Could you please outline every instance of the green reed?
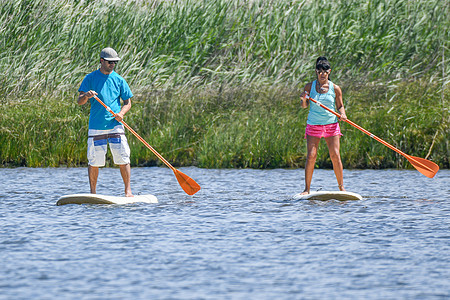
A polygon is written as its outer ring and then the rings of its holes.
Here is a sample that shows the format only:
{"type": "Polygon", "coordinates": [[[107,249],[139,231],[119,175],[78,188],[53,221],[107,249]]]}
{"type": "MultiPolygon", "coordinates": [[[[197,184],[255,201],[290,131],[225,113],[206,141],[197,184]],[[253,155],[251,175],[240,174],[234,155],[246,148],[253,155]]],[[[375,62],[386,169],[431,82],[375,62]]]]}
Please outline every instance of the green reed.
{"type": "Polygon", "coordinates": [[[172,88],[182,89],[204,86],[263,84],[281,86],[295,86],[311,75],[314,59],[320,55],[327,55],[333,64],[335,77],[351,82],[355,79],[362,83],[398,78],[413,79],[442,71],[449,58],[449,5],[444,1],[379,0],[371,1],[336,1],[325,4],[315,1],[286,1],[282,0],[264,1],[195,0],[165,1],[94,1],[64,0],[55,2],[47,0],[2,0],[0,10],[0,69],[1,95],[3,100],[31,95],[42,96],[74,92],[84,75],[97,67],[99,50],[106,46],[113,46],[124,59],[118,68],[135,90],[143,91],[172,88]]]}
{"type": "MultiPolygon", "coordinates": [[[[298,94],[303,85],[314,78],[313,64],[318,55],[327,55],[333,66],[332,79],[343,88],[345,105],[350,119],[409,154],[428,158],[448,168],[449,117],[448,110],[449,5],[444,1],[377,0],[373,1],[335,1],[325,5],[316,1],[229,1],[221,0],[187,1],[98,1],[0,0],[0,107],[0,136],[1,164],[5,166],[77,166],[86,164],[86,142],[89,107],[76,105],[75,99],[79,85],[84,76],[98,67],[98,54],[103,47],[113,46],[123,59],[116,68],[126,79],[136,95],[126,121],[166,158],[177,166],[270,168],[304,166],[306,144],[303,138],[307,112],[298,107],[298,94]]],[[[343,124],[342,156],[346,168],[410,167],[405,159],[347,124],[343,124]]],[[[133,166],[147,166],[161,164],[140,142],[129,135],[133,166]]],[[[319,167],[331,167],[326,147],[323,142],[317,163],[319,167]]]]}
{"type": "MultiPolygon", "coordinates": [[[[168,160],[176,166],[194,165],[207,168],[248,168],[304,167],[306,148],[304,133],[307,111],[299,107],[298,91],[290,89],[273,89],[247,88],[243,89],[228,89],[221,91],[206,89],[180,93],[171,90],[138,95],[134,99],[132,108],[126,117],[126,122],[168,160]]],[[[439,94],[434,83],[422,82],[403,83],[394,88],[372,86],[362,90],[344,89],[344,99],[348,115],[351,120],[408,154],[431,159],[444,168],[449,168],[449,118],[443,119],[441,107],[435,104],[439,94]]],[[[0,116],[0,141],[1,165],[6,166],[75,166],[86,165],[86,144],[89,106],[77,106],[75,97],[69,98],[53,98],[46,100],[32,100],[3,106],[3,112],[0,116]]],[[[412,168],[404,158],[346,123],[342,123],[341,155],[345,168],[412,168]]],[[[132,151],[131,166],[147,166],[162,165],[160,161],[132,135],[128,133],[128,138],[132,151]]],[[[331,164],[326,144],[322,141],[317,162],[317,167],[330,168],[331,164]]]]}

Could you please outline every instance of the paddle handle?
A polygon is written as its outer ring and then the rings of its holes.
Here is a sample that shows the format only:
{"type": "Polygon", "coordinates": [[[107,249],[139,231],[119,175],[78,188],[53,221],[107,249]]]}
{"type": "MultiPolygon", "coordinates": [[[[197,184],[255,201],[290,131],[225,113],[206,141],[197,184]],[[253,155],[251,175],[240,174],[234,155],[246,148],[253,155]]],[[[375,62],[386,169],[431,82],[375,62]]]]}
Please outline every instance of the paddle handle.
{"type": "MultiPolygon", "coordinates": [[[[426,169],[430,171],[434,171],[432,169],[418,161],[409,155],[407,154],[380,138],[353,122],[348,119],[344,120],[344,121],[348,123],[354,127],[358,129],[367,135],[381,143],[389,148],[405,157],[409,160],[411,160],[420,165],[426,169]]],[[[306,95],[306,98],[311,101],[312,101],[333,114],[340,118],[341,116],[340,114],[334,111],[316,100],[312,98],[308,95],[306,95]]]]}
{"type": "MultiPolygon", "coordinates": [[[[150,145],[135,131],[124,121],[119,121],[148,148],[150,150],[167,166],[175,172],[177,170],[163,157],[150,145]]],[[[92,96],[110,113],[115,117],[116,117],[116,113],[102,101],[96,96],[92,96]]]]}

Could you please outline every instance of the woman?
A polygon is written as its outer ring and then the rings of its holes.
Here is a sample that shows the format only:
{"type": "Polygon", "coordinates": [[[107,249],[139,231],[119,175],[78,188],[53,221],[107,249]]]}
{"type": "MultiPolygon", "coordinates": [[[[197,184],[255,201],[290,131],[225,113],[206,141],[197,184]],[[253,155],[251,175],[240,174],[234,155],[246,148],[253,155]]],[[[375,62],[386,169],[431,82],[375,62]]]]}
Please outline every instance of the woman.
{"type": "Polygon", "coordinates": [[[310,108],[308,116],[305,137],[307,141],[307,157],[305,169],[305,188],[302,194],[309,194],[310,190],[312,177],[317,156],[317,151],[320,140],[323,136],[327,144],[334,171],[340,191],[345,191],[343,183],[343,168],[340,156],[340,139],[341,133],[337,117],[324,109],[317,104],[306,99],[307,95],[333,110],[336,110],[341,116],[340,120],[347,120],[342,98],[342,92],[339,86],[330,81],[331,66],[326,57],[319,57],[316,62],[316,71],[317,79],[305,86],[304,91],[300,96],[302,108],[307,108],[309,103],[310,108]]]}

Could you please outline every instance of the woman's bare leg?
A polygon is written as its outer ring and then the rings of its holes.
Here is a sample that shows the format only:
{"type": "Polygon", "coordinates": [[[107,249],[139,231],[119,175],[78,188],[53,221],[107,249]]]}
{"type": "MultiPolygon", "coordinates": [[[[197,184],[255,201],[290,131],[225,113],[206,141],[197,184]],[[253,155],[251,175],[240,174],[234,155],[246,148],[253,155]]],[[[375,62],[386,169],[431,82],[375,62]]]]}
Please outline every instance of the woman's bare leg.
{"type": "Polygon", "coordinates": [[[339,190],[341,191],[345,191],[345,189],[343,183],[343,167],[340,155],[340,137],[338,134],[337,136],[333,136],[331,137],[325,138],[329,151],[331,162],[332,160],[333,168],[338,184],[339,190]]]}
{"type": "Polygon", "coordinates": [[[306,139],[307,139],[307,156],[305,168],[305,188],[303,192],[300,194],[309,194],[310,192],[311,183],[317,156],[317,150],[319,145],[320,139],[319,137],[310,136],[308,135],[306,139]]]}

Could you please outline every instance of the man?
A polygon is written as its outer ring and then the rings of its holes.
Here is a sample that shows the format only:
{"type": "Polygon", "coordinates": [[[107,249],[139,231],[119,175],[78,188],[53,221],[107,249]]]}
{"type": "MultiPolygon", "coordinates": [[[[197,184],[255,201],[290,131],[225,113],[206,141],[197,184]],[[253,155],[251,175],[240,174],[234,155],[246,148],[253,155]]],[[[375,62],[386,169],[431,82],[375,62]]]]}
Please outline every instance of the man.
{"type": "Polygon", "coordinates": [[[83,105],[89,100],[91,105],[89,122],[88,145],[87,157],[89,165],[88,170],[91,194],[95,194],[99,171],[99,167],[104,167],[108,142],[115,164],[119,165],[122,178],[125,185],[125,196],[132,197],[130,182],[130,149],[124,133],[124,127],[120,122],[131,107],[131,101],[130,99],[133,95],[125,79],[115,72],[114,69],[120,59],[116,51],[109,47],[103,49],[100,54],[100,68],[86,76],[82,82],[79,91],[78,105],[83,105]],[[116,113],[115,119],[93,96],[96,95],[108,106],[116,113]],[[121,98],[123,101],[123,106],[121,106],[121,98]]]}

